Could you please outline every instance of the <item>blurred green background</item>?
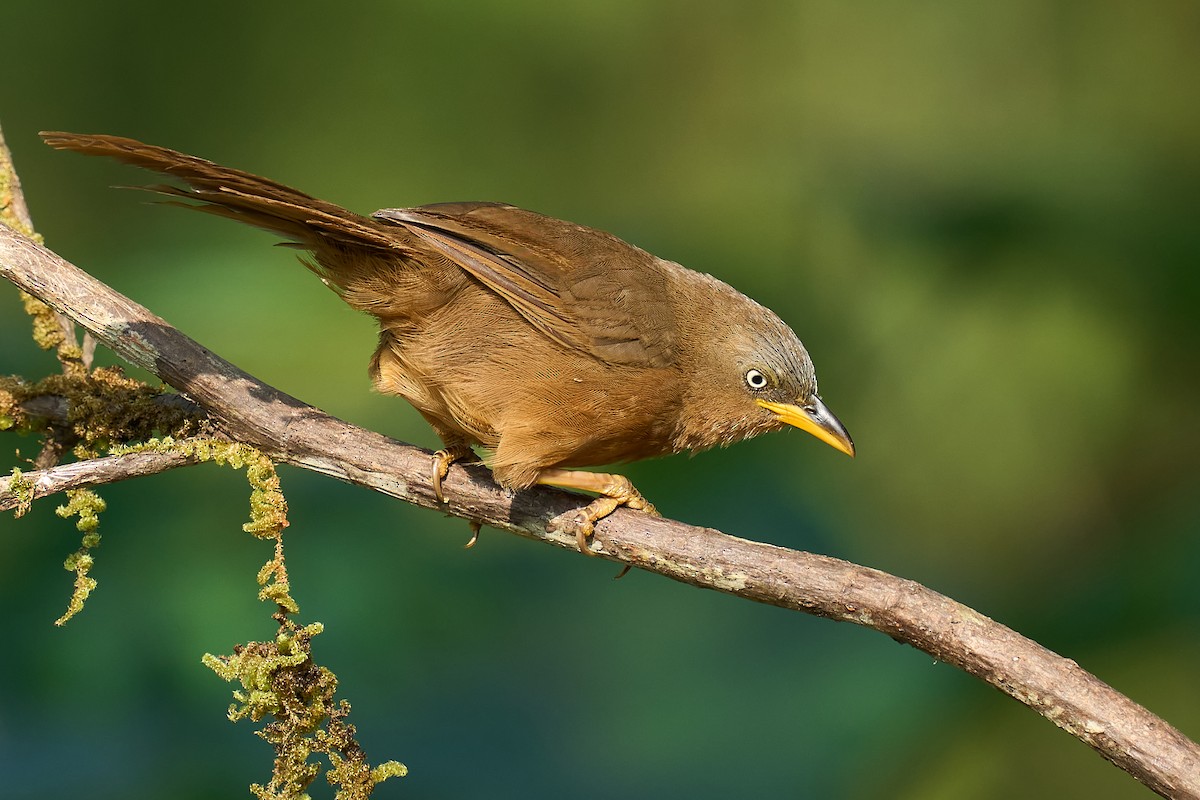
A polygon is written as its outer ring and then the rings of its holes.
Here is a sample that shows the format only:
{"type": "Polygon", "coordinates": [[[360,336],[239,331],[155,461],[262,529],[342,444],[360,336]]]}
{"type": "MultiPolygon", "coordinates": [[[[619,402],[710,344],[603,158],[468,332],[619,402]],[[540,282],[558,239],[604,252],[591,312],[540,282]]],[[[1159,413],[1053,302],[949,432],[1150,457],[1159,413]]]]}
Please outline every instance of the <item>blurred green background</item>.
{"type": "MultiPolygon", "coordinates": [[[[815,357],[824,397],[853,433],[861,453],[854,462],[794,431],[715,453],[636,464],[627,473],[665,514],[742,536],[836,555],[927,583],[1063,653],[1194,736],[1200,735],[1200,447],[1197,423],[1200,257],[1200,6],[1190,0],[949,2],[508,3],[27,3],[5,9],[0,115],[36,221],[50,246],[263,380],[348,420],[429,447],[437,441],[412,409],[368,390],[372,322],[343,305],[264,234],[108,188],[145,181],[144,173],[43,148],[38,129],[128,134],[260,173],[361,211],[447,200],[498,199],[610,230],[648,250],[729,281],[790,321],[815,357]]],[[[466,525],[292,468],[281,469],[292,512],[287,557],[303,620],[325,622],[316,657],[336,671],[370,758],[406,761],[412,775],[379,788],[378,797],[1134,798],[1150,793],[1055,727],[990,688],[877,633],[706,593],[639,572],[613,584],[614,567],[486,529],[476,550],[463,552],[466,525]]],[[[200,665],[200,655],[273,634],[253,579],[269,548],[239,531],[248,509],[243,476],[207,465],[106,488],[96,592],[81,617],[56,630],[71,584],[60,563],[79,538],[45,500],[24,519],[0,518],[0,599],[7,623],[0,667],[0,795],[11,798],[245,797],[247,783],[268,779],[269,746],[223,717],[231,689],[200,665]]],[[[0,372],[39,378],[57,365],[30,343],[15,289],[0,285],[0,372]]],[[[0,437],[4,470],[37,452],[34,441],[0,437]]]]}

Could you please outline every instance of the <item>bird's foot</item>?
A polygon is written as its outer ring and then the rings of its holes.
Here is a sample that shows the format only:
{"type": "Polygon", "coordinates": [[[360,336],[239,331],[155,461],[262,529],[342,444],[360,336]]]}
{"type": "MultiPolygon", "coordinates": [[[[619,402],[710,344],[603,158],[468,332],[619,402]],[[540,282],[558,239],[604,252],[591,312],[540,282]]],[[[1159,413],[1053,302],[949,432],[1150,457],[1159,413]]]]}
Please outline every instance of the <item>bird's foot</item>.
{"type": "Polygon", "coordinates": [[[596,523],[622,506],[642,511],[653,516],[658,516],[656,509],[632,484],[626,476],[594,472],[554,469],[543,471],[537,479],[537,483],[590,491],[602,495],[583,508],[560,519],[553,528],[574,531],[580,552],[590,556],[596,555],[587,542],[593,537],[596,523]]]}
{"type": "MultiPolygon", "coordinates": [[[[448,473],[450,466],[455,462],[473,456],[473,452],[469,445],[462,443],[455,443],[432,454],[432,475],[431,482],[435,497],[439,503],[446,503],[441,483],[448,473]]],[[[471,541],[472,545],[477,537],[473,536],[471,541]]]]}
{"type": "MultiPolygon", "coordinates": [[[[432,454],[432,467],[431,482],[435,497],[440,504],[446,502],[441,483],[448,473],[450,467],[454,462],[474,456],[473,450],[466,443],[455,443],[432,454]]],[[[478,541],[481,525],[478,520],[468,520],[471,535],[463,549],[472,549],[478,541]]]]}

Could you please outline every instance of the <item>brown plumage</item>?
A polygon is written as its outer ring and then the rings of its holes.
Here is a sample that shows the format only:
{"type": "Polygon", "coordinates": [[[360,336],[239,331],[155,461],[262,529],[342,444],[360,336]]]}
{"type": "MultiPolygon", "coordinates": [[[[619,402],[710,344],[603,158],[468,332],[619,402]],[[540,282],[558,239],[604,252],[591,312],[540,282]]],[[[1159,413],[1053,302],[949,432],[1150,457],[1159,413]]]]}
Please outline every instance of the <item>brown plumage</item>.
{"type": "Polygon", "coordinates": [[[775,314],[718,280],[656,257],[604,232],[499,203],[450,203],[377,211],[368,218],[261,177],[120,136],[42,133],[52,147],[108,157],[173,177],[187,186],[150,186],[150,190],[191,201],[187,206],[269,230],[312,253],[306,264],[349,304],[378,318],[381,336],[369,371],[379,391],[402,396],[421,412],[447,447],[436,456],[432,480],[438,496],[449,464],[480,446],[498,482],[513,490],[544,482],[602,494],[574,520],[582,551],[594,522],[622,504],[654,511],[623,476],[570,470],[727,444],[792,424],[853,456],[851,438],[819,399],[811,360],[796,335],[775,314]]]}

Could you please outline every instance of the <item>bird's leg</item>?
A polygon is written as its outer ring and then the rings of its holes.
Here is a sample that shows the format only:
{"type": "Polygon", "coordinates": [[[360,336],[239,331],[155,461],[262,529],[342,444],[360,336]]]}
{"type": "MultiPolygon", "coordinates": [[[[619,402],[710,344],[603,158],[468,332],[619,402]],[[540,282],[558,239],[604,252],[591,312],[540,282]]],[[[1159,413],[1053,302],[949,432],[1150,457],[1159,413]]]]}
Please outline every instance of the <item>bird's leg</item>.
{"type": "Polygon", "coordinates": [[[443,438],[446,447],[434,453],[432,457],[432,487],[436,498],[439,503],[444,503],[445,499],[442,488],[442,481],[446,476],[451,465],[456,461],[473,456],[473,452],[470,446],[464,440],[452,438],[443,438]]]}
{"type": "Polygon", "coordinates": [[[594,532],[594,523],[610,514],[622,505],[657,516],[657,511],[632,484],[625,476],[613,474],[561,469],[544,469],[537,477],[535,483],[593,492],[602,496],[574,514],[572,519],[580,552],[590,556],[595,554],[588,546],[587,542],[594,532]]]}

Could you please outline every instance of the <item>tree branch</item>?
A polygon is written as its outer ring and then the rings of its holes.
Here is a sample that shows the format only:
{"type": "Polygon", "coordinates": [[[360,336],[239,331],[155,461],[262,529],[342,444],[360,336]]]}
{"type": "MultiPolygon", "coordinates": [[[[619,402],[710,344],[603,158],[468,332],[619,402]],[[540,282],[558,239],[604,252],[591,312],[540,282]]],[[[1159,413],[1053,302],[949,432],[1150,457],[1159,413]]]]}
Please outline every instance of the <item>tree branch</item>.
{"type": "Polygon", "coordinates": [[[0,511],[18,508],[18,516],[32,500],[68,490],[110,483],[148,475],[183,466],[199,463],[197,459],[182,453],[146,451],[86,460],[22,473],[18,479],[11,476],[0,478],[0,511]]]}
{"type": "MultiPolygon", "coordinates": [[[[602,556],[683,582],[760,602],[870,627],[976,676],[1037,711],[1160,794],[1178,798],[1200,798],[1200,748],[1172,726],[1066,659],[967,607],[914,582],[840,560],[740,539],[719,532],[621,509],[597,524],[596,539],[602,556]]],[[[345,423],[272,388],[211,353],[155,315],[25,237],[0,226],[0,275],[74,319],[130,362],[147,369],[206,409],[225,434],[258,447],[275,459],[357,484],[426,508],[436,509],[568,549],[575,549],[574,534],[547,530],[549,522],[582,506],[588,499],[544,487],[510,495],[491,481],[489,472],[479,465],[454,465],[443,485],[449,502],[439,505],[430,486],[431,453],[345,423]]]]}

